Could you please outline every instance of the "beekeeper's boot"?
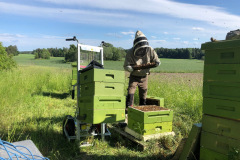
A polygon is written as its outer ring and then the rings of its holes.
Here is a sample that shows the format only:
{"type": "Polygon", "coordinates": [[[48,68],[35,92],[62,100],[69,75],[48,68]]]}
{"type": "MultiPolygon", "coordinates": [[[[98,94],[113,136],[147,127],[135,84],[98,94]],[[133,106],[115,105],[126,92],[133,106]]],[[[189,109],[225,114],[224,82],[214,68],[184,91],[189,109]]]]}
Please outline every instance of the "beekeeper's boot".
{"type": "Polygon", "coordinates": [[[146,99],[140,98],[139,105],[146,105],[146,99]]]}

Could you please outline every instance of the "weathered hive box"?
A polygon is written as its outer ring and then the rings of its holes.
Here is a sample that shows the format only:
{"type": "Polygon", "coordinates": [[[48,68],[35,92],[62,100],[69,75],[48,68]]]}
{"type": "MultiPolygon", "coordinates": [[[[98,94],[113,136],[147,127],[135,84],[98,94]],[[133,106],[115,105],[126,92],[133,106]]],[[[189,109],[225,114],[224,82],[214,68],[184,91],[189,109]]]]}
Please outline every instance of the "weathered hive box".
{"type": "Polygon", "coordinates": [[[87,96],[109,96],[107,95],[116,96],[123,96],[124,94],[124,83],[115,83],[97,82],[92,82],[88,83],[85,83],[81,85],[80,86],[81,93],[80,91],[80,97],[87,96]]]}
{"type": "Polygon", "coordinates": [[[230,41],[225,41],[211,42],[202,44],[201,49],[204,50],[205,50],[205,64],[240,64],[240,40],[228,40],[230,41]]]}
{"type": "Polygon", "coordinates": [[[236,101],[221,99],[207,98],[203,98],[203,113],[206,114],[222,117],[227,118],[233,119],[240,120],[240,101],[236,101]]]}
{"type": "Polygon", "coordinates": [[[235,139],[223,136],[218,135],[211,133],[202,131],[201,137],[201,141],[200,143],[201,147],[211,150],[215,152],[222,153],[220,154],[228,155],[234,148],[238,148],[240,143],[240,140],[235,139]]]}
{"type": "Polygon", "coordinates": [[[172,130],[173,111],[169,109],[164,108],[159,106],[149,105],[150,106],[146,105],[147,106],[141,106],[130,108],[128,110],[128,127],[139,134],[144,135],[156,134],[158,133],[171,132],[172,130]]]}
{"type": "Polygon", "coordinates": [[[80,74],[80,84],[83,84],[93,82],[100,82],[117,83],[125,83],[125,78],[124,71],[115,70],[101,69],[97,69],[95,68],[84,72],[80,74]]]}
{"type": "Polygon", "coordinates": [[[200,150],[200,160],[229,160],[227,155],[222,154],[211,150],[209,149],[207,149],[203,147],[201,147],[200,150]]]}
{"type": "Polygon", "coordinates": [[[208,64],[210,65],[205,65],[204,68],[205,72],[204,73],[204,81],[214,81],[231,82],[240,82],[240,64],[208,64]]]}
{"type": "Polygon", "coordinates": [[[240,83],[233,83],[223,82],[207,81],[209,82],[204,82],[203,87],[203,97],[211,98],[222,99],[231,100],[240,101],[240,83]]]}
{"type": "Polygon", "coordinates": [[[203,115],[202,122],[203,123],[202,130],[206,132],[211,132],[209,133],[217,134],[221,136],[224,136],[235,139],[240,140],[240,125],[239,121],[234,120],[230,119],[226,119],[224,118],[207,115],[203,115]]]}
{"type": "Polygon", "coordinates": [[[240,40],[230,40],[226,41],[221,41],[202,44],[201,50],[205,50],[204,80],[203,87],[203,111],[202,128],[201,141],[200,158],[201,160],[216,159],[228,159],[228,155],[231,154],[232,150],[239,147],[240,141],[239,127],[240,127],[240,68],[240,40]]]}

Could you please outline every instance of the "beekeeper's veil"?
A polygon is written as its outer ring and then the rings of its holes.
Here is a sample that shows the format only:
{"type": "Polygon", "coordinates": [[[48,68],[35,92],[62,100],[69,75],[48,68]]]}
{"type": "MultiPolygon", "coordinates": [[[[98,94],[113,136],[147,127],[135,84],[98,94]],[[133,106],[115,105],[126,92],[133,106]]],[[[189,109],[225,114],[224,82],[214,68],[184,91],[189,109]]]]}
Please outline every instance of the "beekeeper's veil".
{"type": "Polygon", "coordinates": [[[149,48],[150,47],[146,37],[141,31],[137,31],[135,35],[135,38],[133,44],[133,50],[134,56],[139,57],[143,57],[147,52],[147,48],[149,48]]]}

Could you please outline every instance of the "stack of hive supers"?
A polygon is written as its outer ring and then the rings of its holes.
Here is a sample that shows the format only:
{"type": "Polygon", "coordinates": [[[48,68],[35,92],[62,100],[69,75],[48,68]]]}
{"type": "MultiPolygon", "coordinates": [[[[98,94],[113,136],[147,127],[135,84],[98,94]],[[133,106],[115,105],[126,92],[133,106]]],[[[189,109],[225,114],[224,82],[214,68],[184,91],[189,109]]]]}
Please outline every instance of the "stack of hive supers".
{"type": "Polygon", "coordinates": [[[120,122],[125,120],[125,101],[124,90],[125,78],[124,71],[111,70],[103,69],[99,69],[93,68],[93,69],[80,73],[80,88],[79,107],[80,117],[84,117],[81,122],[91,123],[94,124],[105,123],[109,123],[120,122]]]}
{"type": "Polygon", "coordinates": [[[128,128],[140,135],[150,135],[162,133],[167,132],[172,132],[173,111],[169,109],[163,107],[164,102],[164,98],[154,97],[148,97],[146,102],[152,105],[138,106],[136,106],[128,109],[128,128]],[[159,106],[158,106],[154,104],[159,104],[159,106]],[[156,102],[158,103],[154,103],[154,101],[156,102]]]}
{"type": "Polygon", "coordinates": [[[228,159],[228,157],[237,153],[237,148],[240,149],[240,40],[229,40],[225,41],[211,42],[203,44],[201,49],[206,51],[205,52],[204,79],[203,88],[203,113],[201,141],[200,156],[200,160],[215,159],[221,160],[224,159],[228,159]]]}

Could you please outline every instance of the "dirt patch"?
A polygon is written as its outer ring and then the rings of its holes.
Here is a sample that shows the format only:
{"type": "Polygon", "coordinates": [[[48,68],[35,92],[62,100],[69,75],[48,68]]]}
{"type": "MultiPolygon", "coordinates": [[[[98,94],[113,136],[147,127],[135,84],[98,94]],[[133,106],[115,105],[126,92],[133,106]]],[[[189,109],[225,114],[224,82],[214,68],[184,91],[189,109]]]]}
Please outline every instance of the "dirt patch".
{"type": "Polygon", "coordinates": [[[148,111],[158,111],[165,110],[169,110],[169,109],[154,105],[145,105],[143,106],[136,106],[132,108],[134,108],[145,112],[148,111]]]}

